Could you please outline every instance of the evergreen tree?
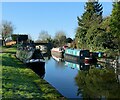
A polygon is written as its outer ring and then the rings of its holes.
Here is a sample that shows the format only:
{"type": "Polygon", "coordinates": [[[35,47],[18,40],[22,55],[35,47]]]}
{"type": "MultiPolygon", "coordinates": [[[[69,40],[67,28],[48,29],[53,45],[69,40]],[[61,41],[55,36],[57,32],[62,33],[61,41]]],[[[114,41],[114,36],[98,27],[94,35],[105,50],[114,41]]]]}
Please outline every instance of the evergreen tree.
{"type": "Polygon", "coordinates": [[[113,38],[113,41],[116,45],[116,49],[118,49],[119,50],[119,54],[120,54],[120,1],[118,2],[113,3],[113,8],[111,16],[110,25],[111,30],[113,38]]]}
{"type": "Polygon", "coordinates": [[[92,35],[88,30],[95,25],[97,28],[98,26],[102,21],[102,9],[103,9],[101,4],[98,3],[98,1],[92,2],[91,3],[90,0],[88,1],[90,2],[87,2],[86,1],[85,11],[81,17],[82,18],[78,17],[77,16],[78,22],[78,27],[76,33],[76,38],[79,42],[78,43],[79,47],[78,45],[79,48],[83,48],[87,46],[87,44],[90,44],[91,39],[93,39],[94,33],[92,35]],[[90,38],[91,36],[92,38],[90,38]],[[89,37],[89,41],[88,39],[89,37]]]}
{"type": "Polygon", "coordinates": [[[113,37],[111,33],[110,26],[110,21],[111,17],[109,16],[105,18],[104,18],[101,24],[101,27],[99,29],[101,32],[99,36],[97,37],[100,39],[96,40],[101,44],[104,49],[108,48],[109,49],[115,49],[116,45],[113,41],[113,37]]]}

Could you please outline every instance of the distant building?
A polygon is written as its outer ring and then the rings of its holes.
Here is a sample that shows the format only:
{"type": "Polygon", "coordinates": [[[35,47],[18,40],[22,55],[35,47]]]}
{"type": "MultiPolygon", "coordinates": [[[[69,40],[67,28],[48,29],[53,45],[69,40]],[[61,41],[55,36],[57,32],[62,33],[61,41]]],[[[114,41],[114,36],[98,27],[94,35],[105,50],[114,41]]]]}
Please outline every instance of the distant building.
{"type": "Polygon", "coordinates": [[[10,46],[16,44],[16,41],[10,40],[5,42],[6,46],[10,46]]]}
{"type": "Polygon", "coordinates": [[[12,36],[11,36],[13,41],[17,41],[15,42],[19,43],[23,41],[27,41],[28,39],[28,35],[16,34],[12,34],[12,36]]]}

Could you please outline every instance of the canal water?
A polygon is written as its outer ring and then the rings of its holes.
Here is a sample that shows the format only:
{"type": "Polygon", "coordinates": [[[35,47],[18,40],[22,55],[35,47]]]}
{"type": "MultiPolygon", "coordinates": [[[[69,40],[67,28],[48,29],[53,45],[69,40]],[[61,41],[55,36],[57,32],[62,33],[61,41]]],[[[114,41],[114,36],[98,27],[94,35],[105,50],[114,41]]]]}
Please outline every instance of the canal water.
{"type": "Polygon", "coordinates": [[[103,64],[105,63],[99,63],[90,65],[82,63],[75,63],[67,61],[62,60],[62,59],[51,57],[47,58],[46,57],[46,61],[44,70],[45,70],[42,78],[43,78],[59,91],[62,95],[68,98],[90,98],[88,99],[93,98],[102,99],[115,98],[120,99],[120,68],[115,69],[114,66],[103,64]]]}
{"type": "Polygon", "coordinates": [[[74,79],[78,72],[78,70],[76,69],[72,69],[66,66],[65,63],[66,62],[58,62],[56,61],[51,57],[49,61],[47,63],[46,61],[45,73],[46,71],[45,76],[45,78],[44,79],[54,86],[61,94],[68,98],[78,98],[80,97],[76,95],[77,93],[78,88],[76,84],[75,85],[75,81],[74,79]]]}

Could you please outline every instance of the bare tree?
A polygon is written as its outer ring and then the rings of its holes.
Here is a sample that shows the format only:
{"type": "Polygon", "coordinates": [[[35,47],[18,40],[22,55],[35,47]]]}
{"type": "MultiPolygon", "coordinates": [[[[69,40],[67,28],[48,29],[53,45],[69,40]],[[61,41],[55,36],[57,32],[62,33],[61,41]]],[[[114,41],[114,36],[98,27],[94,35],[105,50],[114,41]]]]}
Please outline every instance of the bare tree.
{"type": "Polygon", "coordinates": [[[61,31],[59,31],[55,33],[54,41],[57,43],[57,46],[61,46],[65,44],[66,42],[66,36],[65,32],[61,31]]]}
{"type": "Polygon", "coordinates": [[[49,35],[47,31],[41,31],[39,34],[38,40],[44,42],[49,42],[50,38],[51,40],[51,35],[49,35]]]}
{"type": "Polygon", "coordinates": [[[0,34],[2,38],[3,42],[5,42],[5,40],[9,37],[11,37],[11,33],[12,34],[14,29],[12,23],[7,21],[3,21],[0,25],[0,34]]]}

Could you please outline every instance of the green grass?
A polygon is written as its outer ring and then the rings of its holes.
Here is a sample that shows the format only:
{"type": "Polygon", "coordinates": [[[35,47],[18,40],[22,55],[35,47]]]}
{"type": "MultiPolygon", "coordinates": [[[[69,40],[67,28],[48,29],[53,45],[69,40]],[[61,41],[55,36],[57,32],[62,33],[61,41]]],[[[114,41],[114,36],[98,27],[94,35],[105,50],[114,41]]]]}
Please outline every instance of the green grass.
{"type": "MultiPolygon", "coordinates": [[[[14,54],[8,53],[1,53],[0,56],[0,60],[2,56],[2,65],[0,65],[1,68],[2,66],[2,97],[3,99],[8,98],[20,99],[27,98],[31,98],[48,99],[55,99],[53,100],[60,99],[65,99],[60,93],[47,82],[43,79],[39,78],[32,70],[28,68],[21,62],[17,59],[15,58],[14,54]]],[[[10,48],[11,52],[13,52],[12,50],[16,50],[11,48],[11,50],[10,48]]]]}
{"type": "Polygon", "coordinates": [[[3,53],[16,53],[16,47],[0,47],[0,51],[1,49],[3,53]]]}

